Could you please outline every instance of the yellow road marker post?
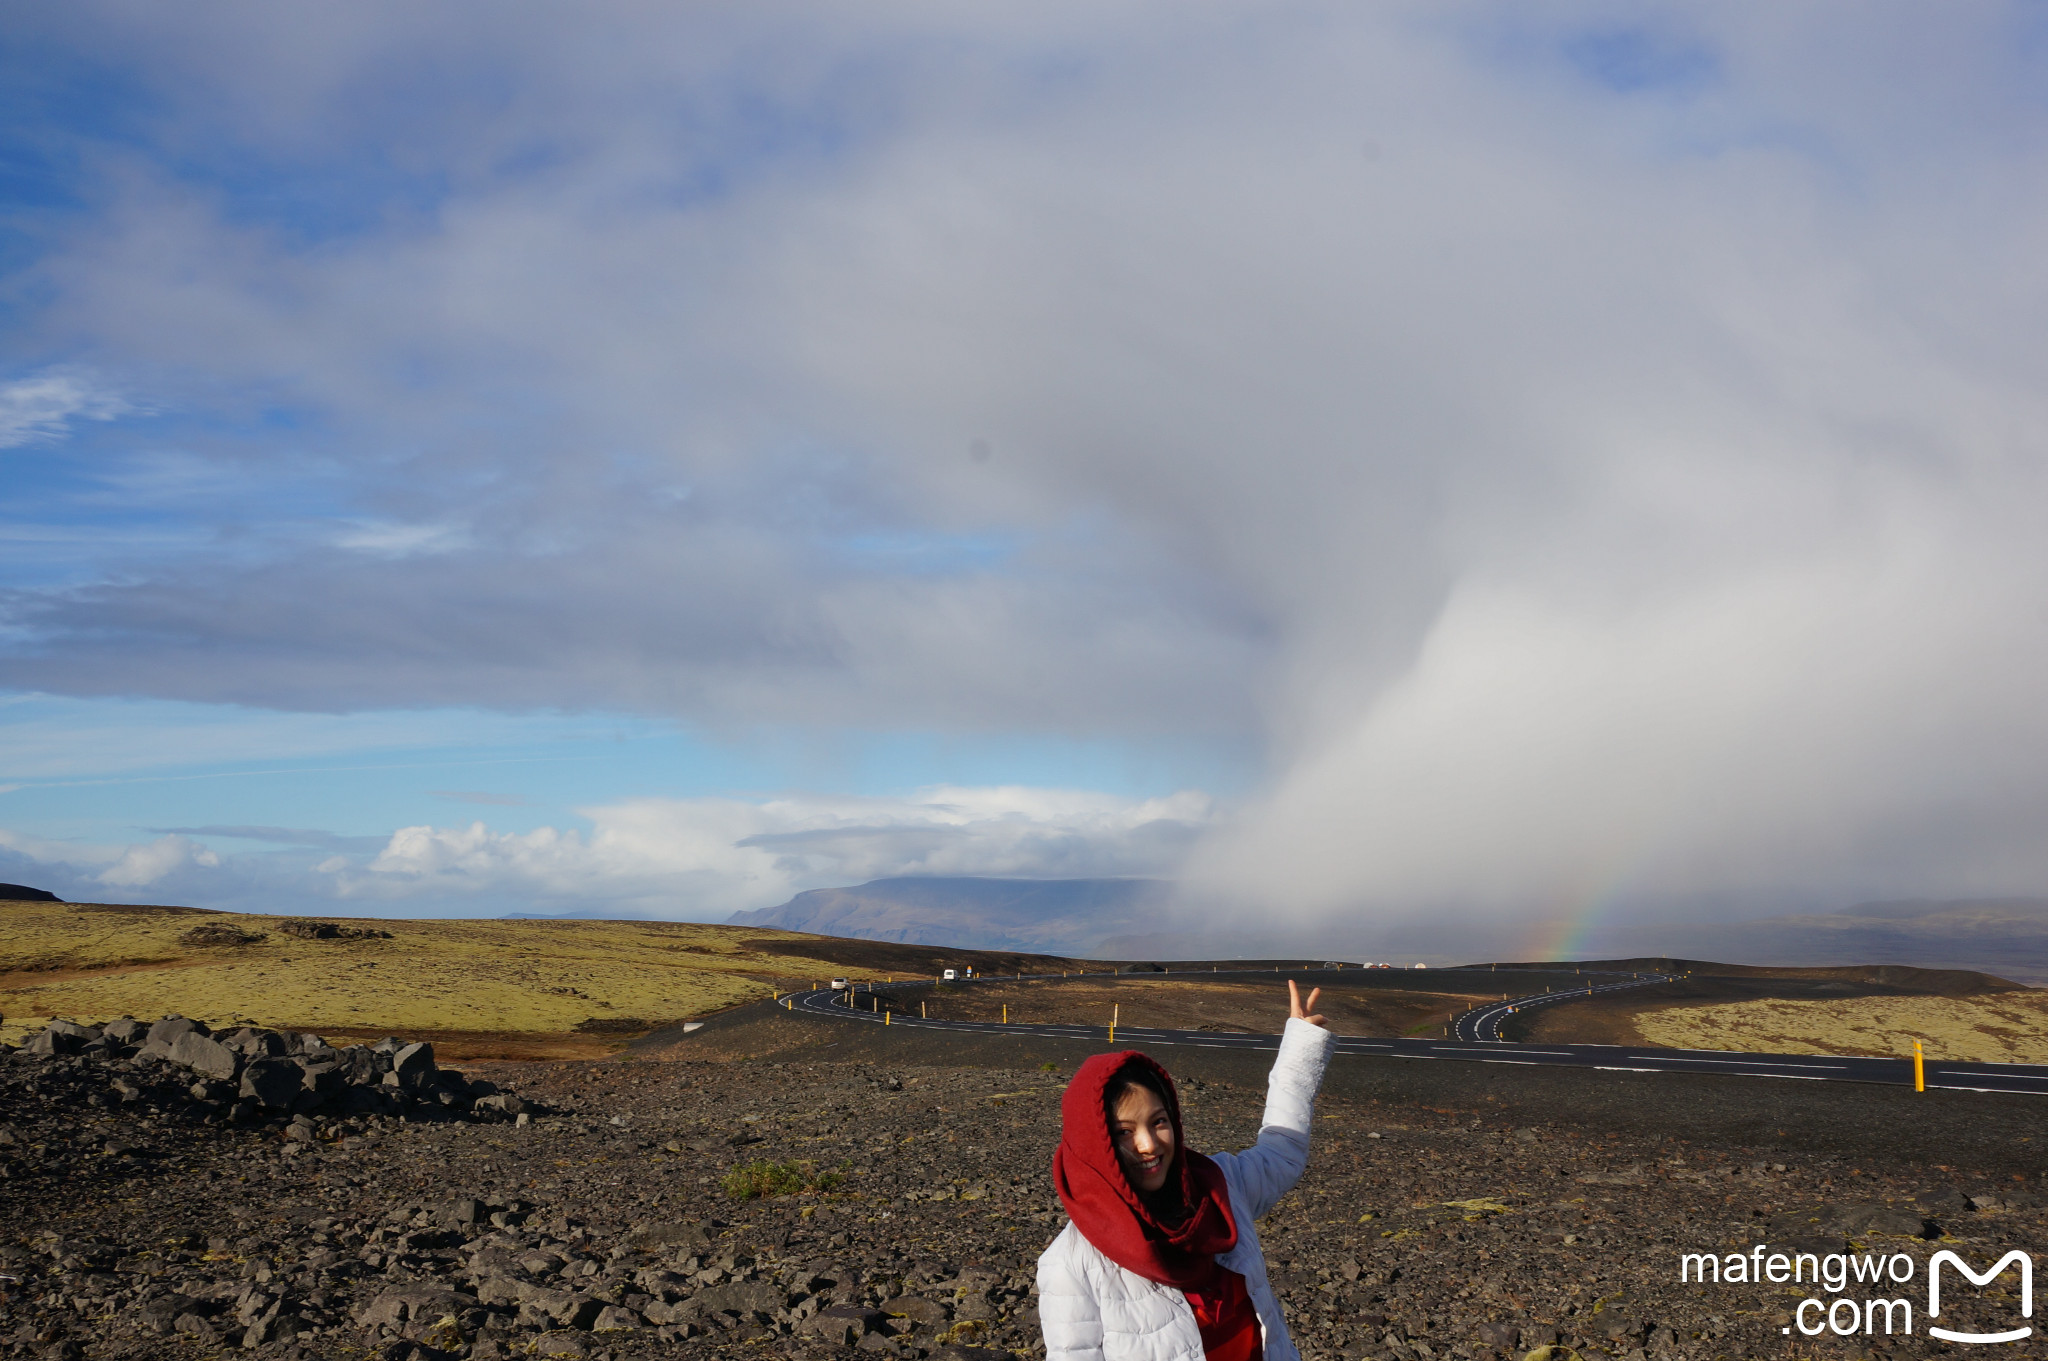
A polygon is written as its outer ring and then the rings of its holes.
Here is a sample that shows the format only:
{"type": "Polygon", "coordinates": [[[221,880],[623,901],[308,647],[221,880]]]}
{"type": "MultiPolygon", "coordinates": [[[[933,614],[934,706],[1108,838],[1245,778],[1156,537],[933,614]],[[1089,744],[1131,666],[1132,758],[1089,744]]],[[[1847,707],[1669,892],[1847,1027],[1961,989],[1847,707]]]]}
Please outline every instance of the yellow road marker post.
{"type": "Polygon", "coordinates": [[[1002,1010],[1002,1023],[1007,1025],[1007,1004],[1004,1004],[1002,1010]]]}
{"type": "Polygon", "coordinates": [[[1115,1032],[1120,1014],[1120,1004],[1113,1004],[1113,1012],[1112,1021],[1109,1028],[1108,1038],[1112,1044],[1115,1039],[1115,1032]]]}
{"type": "Polygon", "coordinates": [[[1924,1057],[1922,1043],[1917,1039],[1913,1043],[1913,1062],[1915,1091],[1925,1093],[1924,1057]]]}
{"type": "Polygon", "coordinates": [[[928,1002],[921,1001],[920,1006],[920,1013],[921,1019],[928,1019],[928,1002]]]}

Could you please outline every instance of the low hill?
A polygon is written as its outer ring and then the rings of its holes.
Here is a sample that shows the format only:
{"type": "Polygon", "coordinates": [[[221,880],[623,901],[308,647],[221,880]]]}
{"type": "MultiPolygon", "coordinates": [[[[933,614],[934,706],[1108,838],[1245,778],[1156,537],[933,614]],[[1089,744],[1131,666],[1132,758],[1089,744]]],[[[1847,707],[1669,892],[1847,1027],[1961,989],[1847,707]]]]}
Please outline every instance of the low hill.
{"type": "Polygon", "coordinates": [[[1166,909],[1173,887],[1164,881],[1135,879],[1026,880],[965,877],[904,877],[876,880],[855,887],[806,891],[777,907],[736,913],[729,923],[899,943],[939,943],[983,950],[1018,950],[1073,955],[1095,954],[1105,940],[1130,933],[1166,909]]]}
{"type": "Polygon", "coordinates": [[[345,1039],[400,1034],[433,1040],[452,1056],[539,1056],[602,1053],[633,1035],[842,974],[865,979],[932,973],[949,964],[1004,971],[1060,970],[1068,961],[969,950],[933,951],[749,927],[654,921],[315,919],[217,912],[185,907],[0,900],[0,1037],[12,1042],[56,1016],[88,1022],[176,1013],[218,1024],[250,1021],[345,1039]]]}

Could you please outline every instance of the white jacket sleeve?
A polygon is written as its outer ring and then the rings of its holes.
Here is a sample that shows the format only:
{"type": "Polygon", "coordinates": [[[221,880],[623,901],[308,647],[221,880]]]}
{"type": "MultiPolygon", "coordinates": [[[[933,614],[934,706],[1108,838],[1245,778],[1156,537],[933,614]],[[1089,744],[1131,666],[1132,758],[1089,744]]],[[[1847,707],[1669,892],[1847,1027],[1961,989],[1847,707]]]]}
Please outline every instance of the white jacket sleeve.
{"type": "Polygon", "coordinates": [[[1263,1217],[1296,1183],[1307,1165],[1314,1101],[1334,1046],[1334,1033],[1299,1019],[1288,1019],[1271,1075],[1262,1126],[1256,1145],[1234,1156],[1240,1194],[1254,1218],[1263,1217]]]}
{"type": "Polygon", "coordinates": [[[1077,1232],[1071,1222],[1039,1258],[1037,1276],[1039,1317],[1048,1361],[1102,1361],[1104,1332],[1100,1303],[1090,1283],[1083,1278],[1076,1256],[1064,1239],[1077,1232]]]}

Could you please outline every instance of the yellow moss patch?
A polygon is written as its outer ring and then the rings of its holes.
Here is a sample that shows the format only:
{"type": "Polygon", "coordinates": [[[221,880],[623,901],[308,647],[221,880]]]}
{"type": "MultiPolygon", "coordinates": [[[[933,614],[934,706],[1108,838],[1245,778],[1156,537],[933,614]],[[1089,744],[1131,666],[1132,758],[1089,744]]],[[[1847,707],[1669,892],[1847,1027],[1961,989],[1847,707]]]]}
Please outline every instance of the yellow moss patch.
{"type": "Polygon", "coordinates": [[[776,982],[809,984],[828,965],[758,949],[760,943],[817,939],[775,930],[662,922],[447,920],[426,921],[319,918],[392,932],[391,939],[304,940],[278,930],[290,918],[67,904],[7,902],[0,909],[0,1037],[14,1043],[56,1015],[91,1023],[128,1015],[148,1019],[175,1012],[213,1023],[245,1019],[314,1031],[447,1032],[538,1034],[602,1031],[606,1022],[663,1021],[696,1016],[768,995],[776,982]],[[223,923],[264,935],[260,941],[239,945],[190,945],[178,939],[197,925],[223,923]]]}
{"type": "Polygon", "coordinates": [[[1684,1048],[1786,1053],[1911,1056],[1913,1039],[1921,1039],[1927,1057],[1947,1060],[2048,1063],[2048,992],[1996,993],[1978,998],[1888,997],[1830,1000],[1767,1000],[1647,1011],[1634,1018],[1638,1030],[1653,1044],[1684,1048]]]}

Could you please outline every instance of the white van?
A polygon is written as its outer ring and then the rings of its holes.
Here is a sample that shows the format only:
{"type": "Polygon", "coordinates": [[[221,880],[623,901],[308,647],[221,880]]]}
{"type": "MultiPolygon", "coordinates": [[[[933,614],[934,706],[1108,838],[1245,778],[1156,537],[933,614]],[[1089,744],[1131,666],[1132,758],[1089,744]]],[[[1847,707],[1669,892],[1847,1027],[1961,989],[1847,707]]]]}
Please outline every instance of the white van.
{"type": "Polygon", "coordinates": [[[832,979],[830,983],[831,990],[837,991],[844,990],[848,987],[848,979],[841,977],[832,979]]]}
{"type": "Polygon", "coordinates": [[[957,981],[957,973],[955,969],[949,968],[943,971],[942,977],[942,981],[957,981]]]}

